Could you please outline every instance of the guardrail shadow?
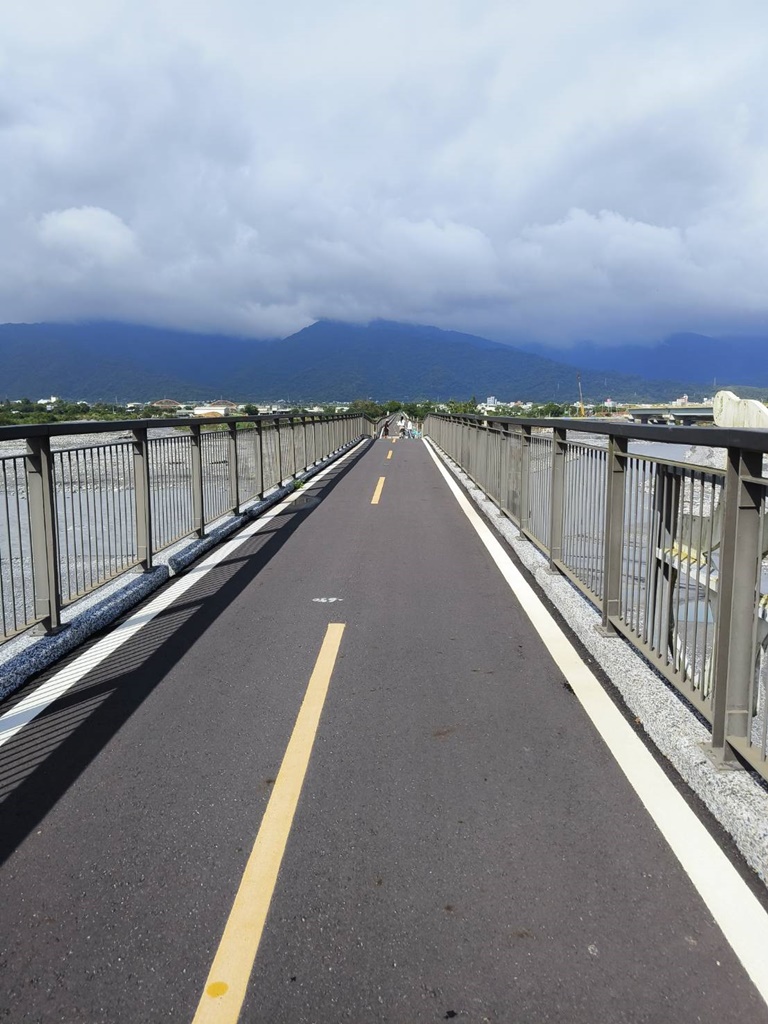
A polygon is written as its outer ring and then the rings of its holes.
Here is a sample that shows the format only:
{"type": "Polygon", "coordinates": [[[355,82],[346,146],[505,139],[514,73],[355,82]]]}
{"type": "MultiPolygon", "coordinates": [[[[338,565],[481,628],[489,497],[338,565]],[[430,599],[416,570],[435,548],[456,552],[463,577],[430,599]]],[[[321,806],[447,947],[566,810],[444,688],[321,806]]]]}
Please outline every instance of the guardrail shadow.
{"type": "MultiPolygon", "coordinates": [[[[302,495],[234,553],[212,569],[179,600],[146,624],[141,630],[18,733],[0,751],[0,863],[4,862],[35,828],[192,646],[266,567],[310,514],[332,491],[369,449],[369,445],[315,484],[309,480],[302,495]]],[[[98,641],[99,635],[20,689],[0,709],[12,712],[13,706],[98,641]]]]}

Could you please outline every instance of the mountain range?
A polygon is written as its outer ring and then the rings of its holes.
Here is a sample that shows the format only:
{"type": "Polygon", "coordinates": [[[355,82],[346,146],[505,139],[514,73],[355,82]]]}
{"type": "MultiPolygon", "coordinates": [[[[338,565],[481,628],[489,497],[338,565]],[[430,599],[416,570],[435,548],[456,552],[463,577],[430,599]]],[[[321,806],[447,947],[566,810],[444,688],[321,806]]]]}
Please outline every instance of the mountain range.
{"type": "MultiPolygon", "coordinates": [[[[578,398],[577,374],[579,370],[585,400],[601,401],[609,396],[618,401],[670,400],[685,390],[693,398],[701,396],[716,374],[723,384],[736,382],[740,374],[746,383],[768,382],[768,374],[747,359],[738,361],[731,346],[734,373],[712,373],[705,359],[690,354],[700,336],[684,335],[664,343],[655,353],[609,350],[587,345],[556,360],[543,350],[529,351],[476,336],[425,326],[377,320],[363,326],[322,320],[284,339],[264,341],[109,322],[74,324],[0,324],[0,399],[55,395],[69,400],[146,401],[168,396],[181,400],[203,400],[223,396],[237,401],[284,400],[291,404],[360,398],[415,400],[426,398],[438,400],[495,397],[503,401],[526,400],[572,402],[578,398]]],[[[711,358],[723,355],[714,339],[701,338],[699,351],[711,358]]]]}
{"type": "Polygon", "coordinates": [[[668,379],[682,380],[703,385],[711,392],[728,383],[768,389],[768,336],[724,336],[715,338],[695,333],[678,333],[669,336],[654,346],[640,345],[607,346],[585,341],[570,349],[556,349],[525,343],[521,347],[530,353],[556,359],[584,370],[613,371],[630,374],[638,374],[653,380],[668,379]]]}

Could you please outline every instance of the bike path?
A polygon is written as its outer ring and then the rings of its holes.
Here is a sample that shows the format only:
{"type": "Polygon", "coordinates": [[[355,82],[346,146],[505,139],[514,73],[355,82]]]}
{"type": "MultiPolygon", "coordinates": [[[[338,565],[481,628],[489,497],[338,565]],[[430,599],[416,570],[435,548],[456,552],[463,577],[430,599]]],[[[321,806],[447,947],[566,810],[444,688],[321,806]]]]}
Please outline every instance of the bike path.
{"type": "Polygon", "coordinates": [[[0,750],[0,907],[0,1014],[13,1021],[192,1021],[268,802],[329,621],[345,627],[242,1011],[240,1021],[569,1021],[768,1020],[764,1004],[687,877],[600,739],[419,441],[377,441],[299,495],[299,503],[276,516],[0,750]]]}

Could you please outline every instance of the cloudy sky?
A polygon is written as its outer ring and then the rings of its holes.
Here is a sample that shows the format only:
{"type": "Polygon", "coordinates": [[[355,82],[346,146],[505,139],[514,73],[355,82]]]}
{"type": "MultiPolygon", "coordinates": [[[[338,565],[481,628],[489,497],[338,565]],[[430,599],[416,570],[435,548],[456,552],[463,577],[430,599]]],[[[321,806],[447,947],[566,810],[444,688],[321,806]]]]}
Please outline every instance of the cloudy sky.
{"type": "Polygon", "coordinates": [[[321,317],[360,321],[380,317],[429,323],[506,340],[529,338],[557,345],[588,337],[607,344],[659,338],[676,330],[755,334],[768,330],[768,9],[766,0],[303,0],[71,0],[12,0],[0,14],[0,322],[107,318],[264,337],[288,334],[321,317]]]}

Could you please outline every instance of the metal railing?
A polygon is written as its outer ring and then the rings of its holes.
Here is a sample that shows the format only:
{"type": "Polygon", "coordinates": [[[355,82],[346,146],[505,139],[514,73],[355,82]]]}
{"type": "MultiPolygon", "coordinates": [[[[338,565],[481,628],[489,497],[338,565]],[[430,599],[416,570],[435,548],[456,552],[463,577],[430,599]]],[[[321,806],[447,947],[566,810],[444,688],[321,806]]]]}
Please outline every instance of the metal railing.
{"type": "Polygon", "coordinates": [[[425,432],[549,558],[550,567],[567,576],[601,611],[603,630],[623,635],[689,700],[712,726],[712,746],[720,758],[731,758],[734,750],[768,779],[768,477],[762,468],[768,444],[768,431],[706,427],[658,427],[576,420],[493,419],[432,414],[425,421],[425,432]],[[669,444],[708,447],[722,452],[723,470],[681,461],[670,453],[669,444]]]}
{"type": "Polygon", "coordinates": [[[189,536],[202,537],[212,523],[249,502],[259,499],[360,437],[372,434],[374,426],[362,415],[346,414],[333,416],[279,415],[220,418],[216,420],[154,420],[0,427],[0,579],[0,643],[33,626],[49,632],[60,628],[62,608],[131,568],[151,569],[153,555],[189,536]],[[122,435],[96,445],[91,435],[106,433],[122,435]],[[77,446],[77,435],[88,435],[88,443],[77,446]]]}

